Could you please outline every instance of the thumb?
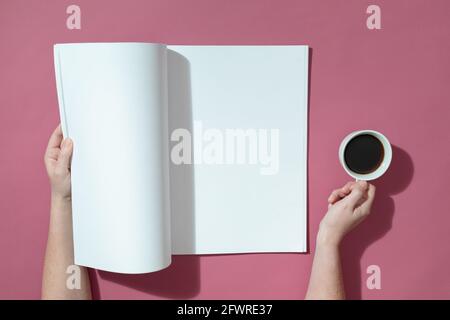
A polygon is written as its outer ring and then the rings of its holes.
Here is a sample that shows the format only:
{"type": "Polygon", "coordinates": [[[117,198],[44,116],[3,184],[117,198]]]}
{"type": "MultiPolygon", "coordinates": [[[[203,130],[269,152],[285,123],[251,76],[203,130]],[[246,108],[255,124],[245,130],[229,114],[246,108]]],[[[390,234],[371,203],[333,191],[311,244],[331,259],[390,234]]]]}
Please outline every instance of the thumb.
{"type": "Polygon", "coordinates": [[[347,204],[353,208],[355,208],[361,201],[361,200],[365,198],[369,184],[365,181],[359,181],[354,184],[350,194],[346,197],[345,196],[344,200],[347,204]]]}
{"type": "Polygon", "coordinates": [[[70,169],[72,153],[73,151],[73,143],[71,139],[69,138],[65,138],[67,139],[64,139],[61,146],[61,150],[60,154],[58,158],[58,166],[62,169],[70,169]]]}

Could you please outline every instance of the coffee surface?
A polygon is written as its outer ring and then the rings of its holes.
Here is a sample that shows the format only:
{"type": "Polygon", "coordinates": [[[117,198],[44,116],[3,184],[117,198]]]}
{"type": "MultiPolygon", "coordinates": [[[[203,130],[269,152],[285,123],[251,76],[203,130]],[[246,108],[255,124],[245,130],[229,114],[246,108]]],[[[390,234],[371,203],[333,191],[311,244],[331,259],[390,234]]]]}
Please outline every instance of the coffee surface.
{"type": "Polygon", "coordinates": [[[361,134],[350,140],[344,151],[344,159],[347,166],[353,172],[360,174],[367,174],[375,171],[379,167],[383,160],[384,154],[384,149],[382,143],[375,136],[368,134],[361,134]]]}

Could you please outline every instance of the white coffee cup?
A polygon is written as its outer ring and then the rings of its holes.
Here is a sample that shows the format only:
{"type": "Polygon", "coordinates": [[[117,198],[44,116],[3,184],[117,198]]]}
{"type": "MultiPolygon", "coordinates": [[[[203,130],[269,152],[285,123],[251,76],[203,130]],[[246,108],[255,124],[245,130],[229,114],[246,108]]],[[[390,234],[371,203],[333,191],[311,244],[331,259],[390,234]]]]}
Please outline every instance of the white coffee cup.
{"type": "Polygon", "coordinates": [[[379,132],[372,130],[362,130],[358,131],[355,131],[346,136],[341,143],[339,150],[339,159],[341,164],[344,168],[347,173],[352,177],[357,180],[363,180],[367,181],[376,179],[383,175],[387,170],[390,165],[392,158],[392,148],[390,143],[388,139],[384,135],[379,132]],[[384,151],[384,155],[381,164],[373,171],[369,173],[365,174],[358,173],[351,170],[347,165],[344,158],[345,149],[350,141],[357,136],[365,134],[371,135],[378,139],[382,144],[384,151]]]}

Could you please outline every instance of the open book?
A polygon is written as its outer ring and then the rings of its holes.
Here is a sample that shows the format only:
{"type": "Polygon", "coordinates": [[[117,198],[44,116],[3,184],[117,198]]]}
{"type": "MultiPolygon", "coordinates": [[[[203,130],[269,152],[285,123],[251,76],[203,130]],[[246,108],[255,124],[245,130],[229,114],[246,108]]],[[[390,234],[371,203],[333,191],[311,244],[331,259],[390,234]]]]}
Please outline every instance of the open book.
{"type": "Polygon", "coordinates": [[[84,43],[80,44],[58,44],[54,46],[56,78],[60,115],[64,136],[72,138],[74,143],[71,173],[75,264],[121,273],[145,273],[163,269],[171,263],[171,254],[217,254],[267,252],[306,252],[306,244],[308,46],[173,46],[145,43],[84,43]]]}

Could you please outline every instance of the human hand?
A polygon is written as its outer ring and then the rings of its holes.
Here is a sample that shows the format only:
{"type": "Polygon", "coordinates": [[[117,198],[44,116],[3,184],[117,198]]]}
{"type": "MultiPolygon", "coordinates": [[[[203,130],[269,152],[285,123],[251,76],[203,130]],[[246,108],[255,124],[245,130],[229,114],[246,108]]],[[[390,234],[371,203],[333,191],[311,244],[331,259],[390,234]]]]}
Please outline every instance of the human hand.
{"type": "Polygon", "coordinates": [[[367,217],[370,213],[371,208],[375,195],[375,186],[372,185],[365,181],[352,181],[340,188],[333,191],[328,199],[329,204],[327,213],[320,223],[319,231],[317,239],[319,243],[324,243],[338,246],[341,241],[347,233],[355,227],[367,217]]]}
{"type": "Polygon", "coordinates": [[[70,138],[63,139],[63,136],[60,124],[54,131],[50,137],[44,158],[45,165],[51,186],[52,198],[55,198],[63,200],[71,200],[71,175],[70,171],[73,148],[73,144],[70,138]]]}
{"type": "Polygon", "coordinates": [[[73,142],[69,139],[63,139],[63,136],[60,125],[54,131],[51,136],[45,153],[44,160],[51,186],[52,197],[51,202],[50,219],[48,237],[44,265],[42,284],[42,299],[91,299],[92,297],[88,271],[85,267],[79,267],[77,274],[79,280],[80,286],[76,291],[68,287],[68,267],[75,264],[74,257],[73,234],[71,198],[71,158],[73,150],[73,142]]]}

